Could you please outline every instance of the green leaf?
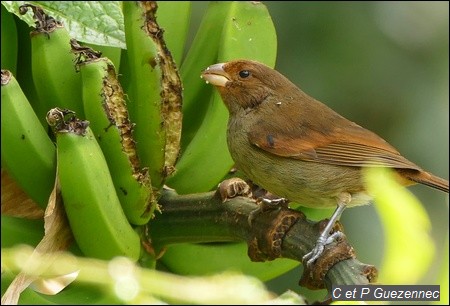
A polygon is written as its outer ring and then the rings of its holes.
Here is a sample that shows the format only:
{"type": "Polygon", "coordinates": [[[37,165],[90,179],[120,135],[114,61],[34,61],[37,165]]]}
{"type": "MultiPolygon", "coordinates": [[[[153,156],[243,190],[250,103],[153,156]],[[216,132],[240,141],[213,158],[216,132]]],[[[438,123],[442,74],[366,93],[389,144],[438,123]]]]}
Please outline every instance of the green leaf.
{"type": "Polygon", "coordinates": [[[384,168],[368,168],[366,172],[367,187],[370,193],[374,195],[376,202],[375,206],[380,216],[385,231],[386,243],[386,252],[380,269],[379,282],[386,284],[416,284],[424,275],[428,271],[433,259],[435,247],[430,236],[431,223],[425,210],[419,201],[409,191],[398,184],[393,173],[384,168]]]}
{"type": "Polygon", "coordinates": [[[1,1],[7,10],[15,14],[29,25],[34,27],[34,23],[31,10],[24,15],[19,15],[19,7],[24,4],[27,3],[39,6],[46,12],[58,20],[62,21],[70,33],[71,36],[78,40],[89,43],[116,47],[125,48],[125,39],[123,17],[120,1],[109,1],[105,2],[101,1],[27,1],[1,1]]]}
{"type": "Polygon", "coordinates": [[[10,12],[14,14],[24,21],[30,26],[34,26],[35,24],[31,13],[26,14],[22,16],[19,12],[19,7],[24,4],[26,3],[30,3],[31,2],[19,1],[1,1],[2,5],[10,12]]]}

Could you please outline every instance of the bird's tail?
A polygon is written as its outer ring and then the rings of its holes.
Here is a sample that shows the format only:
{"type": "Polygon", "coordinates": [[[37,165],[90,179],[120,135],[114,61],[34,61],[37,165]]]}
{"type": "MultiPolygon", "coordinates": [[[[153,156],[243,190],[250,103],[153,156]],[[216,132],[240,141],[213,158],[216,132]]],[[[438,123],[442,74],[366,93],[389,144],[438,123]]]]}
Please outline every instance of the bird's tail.
{"type": "Polygon", "coordinates": [[[417,175],[409,175],[408,178],[409,179],[415,182],[423,184],[436,189],[440,190],[444,192],[449,193],[449,184],[448,180],[438,177],[430,173],[423,171],[417,173],[417,175]]]}

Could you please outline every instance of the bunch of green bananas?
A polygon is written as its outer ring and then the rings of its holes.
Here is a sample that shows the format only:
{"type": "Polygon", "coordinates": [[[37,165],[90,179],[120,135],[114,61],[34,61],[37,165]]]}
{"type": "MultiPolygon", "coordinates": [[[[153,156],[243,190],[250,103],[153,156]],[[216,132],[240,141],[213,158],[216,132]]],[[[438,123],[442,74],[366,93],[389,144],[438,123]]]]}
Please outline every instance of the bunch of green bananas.
{"type": "MultiPolygon", "coordinates": [[[[165,184],[182,194],[204,192],[214,189],[232,168],[233,162],[227,150],[225,133],[228,114],[220,98],[200,77],[201,71],[213,63],[242,58],[257,60],[273,67],[276,59],[276,33],[267,8],[259,2],[210,2],[191,45],[184,56],[191,14],[191,2],[127,2],[122,3],[127,51],[111,47],[108,52],[113,58],[109,59],[72,39],[64,25],[38,7],[27,5],[22,7],[22,13],[31,8],[37,21],[29,38],[31,63],[28,76],[17,70],[19,83],[14,76],[17,41],[21,31],[9,32],[8,58],[4,57],[3,29],[16,27],[16,22],[2,6],[2,69],[1,88],[1,148],[2,167],[36,203],[45,208],[57,174],[59,179],[67,216],[77,244],[86,256],[107,259],[120,255],[138,260],[143,254],[137,228],[151,221],[157,206],[157,199],[165,184]],[[53,128],[54,133],[48,133],[47,121],[53,128]]],[[[288,260],[268,264],[253,263],[247,258],[244,244],[228,244],[219,246],[191,245],[173,245],[161,259],[162,263],[172,271],[185,274],[207,274],[228,268],[259,276],[266,281],[299,264],[288,260]]]]}

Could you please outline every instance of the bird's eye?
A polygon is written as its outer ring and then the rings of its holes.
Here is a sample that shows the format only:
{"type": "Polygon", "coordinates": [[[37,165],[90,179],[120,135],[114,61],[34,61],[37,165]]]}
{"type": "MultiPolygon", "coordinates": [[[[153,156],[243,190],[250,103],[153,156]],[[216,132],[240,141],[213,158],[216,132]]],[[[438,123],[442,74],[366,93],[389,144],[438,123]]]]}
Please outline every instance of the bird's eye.
{"type": "Polygon", "coordinates": [[[242,78],[246,78],[250,76],[250,72],[247,70],[242,70],[239,72],[239,76],[242,78]]]}

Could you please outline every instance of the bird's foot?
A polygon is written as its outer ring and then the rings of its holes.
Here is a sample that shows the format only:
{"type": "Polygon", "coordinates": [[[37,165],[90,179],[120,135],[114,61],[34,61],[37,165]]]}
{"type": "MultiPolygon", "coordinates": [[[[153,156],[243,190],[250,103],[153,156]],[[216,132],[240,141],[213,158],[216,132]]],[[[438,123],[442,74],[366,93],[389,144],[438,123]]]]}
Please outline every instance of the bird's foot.
{"type": "Polygon", "coordinates": [[[222,202],[226,202],[227,201],[231,198],[238,197],[236,196],[252,197],[252,192],[250,186],[243,180],[239,178],[233,178],[225,180],[219,184],[217,192],[218,192],[222,200],[222,202]]]}
{"type": "Polygon", "coordinates": [[[330,235],[323,233],[318,239],[315,246],[314,247],[310,252],[303,256],[302,261],[303,262],[307,261],[306,262],[307,267],[311,267],[314,263],[322,254],[326,246],[331,244],[335,242],[335,241],[344,237],[346,236],[342,233],[343,232],[337,231],[330,235]]]}
{"type": "Polygon", "coordinates": [[[262,211],[266,211],[270,210],[277,209],[280,207],[287,207],[287,206],[289,202],[290,201],[285,198],[263,198],[259,199],[260,208],[262,211]]]}
{"type": "Polygon", "coordinates": [[[258,215],[265,212],[278,209],[281,207],[287,207],[287,206],[289,202],[287,199],[283,198],[258,198],[257,200],[258,208],[257,208],[249,213],[248,222],[248,223],[251,227],[253,221],[256,217],[258,215]]]}
{"type": "Polygon", "coordinates": [[[339,238],[346,237],[342,232],[338,231],[331,233],[336,222],[340,217],[346,206],[351,200],[351,196],[348,192],[344,192],[338,195],[338,205],[336,209],[319,237],[314,248],[302,258],[302,262],[306,262],[308,268],[310,268],[323,252],[325,247],[326,246],[334,242],[339,238]]]}
{"type": "MultiPolygon", "coordinates": [[[[341,229],[333,228],[335,234],[328,237],[320,239],[322,243],[322,248],[317,246],[309,253],[303,257],[304,268],[300,282],[299,281],[300,286],[310,289],[325,289],[325,278],[328,272],[339,262],[356,257],[354,250],[347,240],[341,229]],[[318,251],[317,250],[322,249],[322,252],[318,251]]],[[[373,279],[376,278],[376,270],[374,273],[372,268],[368,268],[364,273],[367,271],[367,276],[373,279]]]]}

